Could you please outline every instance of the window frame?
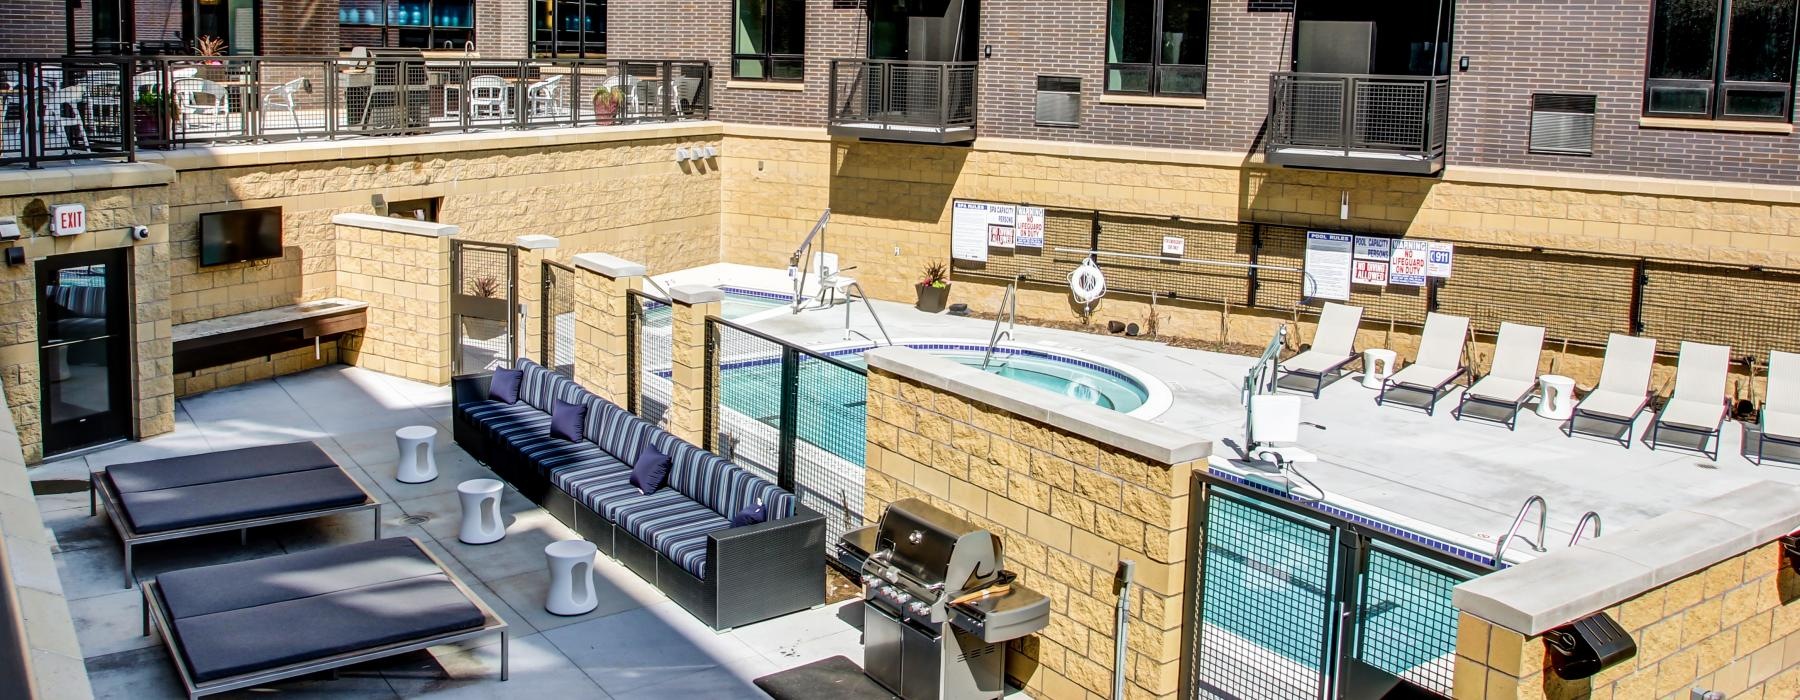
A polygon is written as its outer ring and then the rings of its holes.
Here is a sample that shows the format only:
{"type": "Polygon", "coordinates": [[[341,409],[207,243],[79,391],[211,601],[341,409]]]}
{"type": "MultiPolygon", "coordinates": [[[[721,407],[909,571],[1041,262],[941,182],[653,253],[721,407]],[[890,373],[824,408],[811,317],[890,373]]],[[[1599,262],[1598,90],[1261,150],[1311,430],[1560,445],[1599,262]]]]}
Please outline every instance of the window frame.
{"type": "MultiPolygon", "coordinates": [[[[768,52],[762,53],[744,53],[739,50],[737,25],[739,5],[744,0],[734,0],[731,4],[731,80],[782,83],[802,83],[805,79],[805,57],[806,13],[803,3],[799,14],[799,33],[802,52],[797,54],[768,52]],[[773,68],[777,61],[792,61],[800,67],[798,74],[792,77],[777,77],[773,68]],[[762,74],[758,76],[743,76],[738,73],[739,61],[758,61],[762,67],[762,74]]],[[[776,21],[776,10],[780,0],[764,0],[762,38],[764,47],[773,47],[775,43],[776,21]]]]}
{"type": "Polygon", "coordinates": [[[1165,0],[1149,0],[1152,4],[1151,59],[1149,63],[1115,63],[1110,61],[1109,52],[1114,30],[1112,4],[1120,0],[1108,0],[1106,4],[1107,23],[1103,43],[1103,72],[1100,83],[1103,94],[1142,96],[1182,99],[1205,99],[1210,77],[1210,54],[1213,47],[1210,36],[1212,15],[1210,2],[1201,3],[1204,13],[1204,21],[1206,29],[1202,64],[1164,64],[1161,58],[1165,16],[1165,0]],[[1197,92],[1165,93],[1161,87],[1163,66],[1177,66],[1201,69],[1201,89],[1197,92]],[[1134,69],[1147,68],[1149,73],[1147,90],[1124,90],[1111,87],[1110,74],[1117,69],[1134,69]]]}
{"type": "MultiPolygon", "coordinates": [[[[1788,66],[1789,78],[1786,83],[1726,80],[1730,48],[1733,0],[1711,0],[1718,5],[1718,15],[1713,34],[1713,78],[1707,79],[1655,78],[1651,73],[1655,62],[1653,53],[1659,29],[1655,1],[1651,2],[1649,10],[1649,31],[1646,37],[1641,115],[1647,117],[1686,119],[1709,121],[1749,121],[1779,123],[1793,122],[1797,79],[1800,79],[1800,68],[1788,66]],[[1765,91],[1780,88],[1784,97],[1782,114],[1773,116],[1725,113],[1723,95],[1732,88],[1757,88],[1765,91]],[[1651,93],[1653,88],[1672,88],[1705,89],[1706,105],[1704,112],[1657,111],[1652,107],[1651,93]]],[[[1791,60],[1800,60],[1800,3],[1796,3],[1794,26],[1788,29],[1795,54],[1791,60]]]]}
{"type": "Polygon", "coordinates": [[[575,17],[585,26],[589,19],[597,19],[598,29],[584,28],[576,30],[579,38],[571,44],[563,41],[560,36],[563,31],[557,27],[558,22],[566,17],[560,10],[567,0],[534,0],[530,3],[532,18],[529,30],[531,51],[534,58],[596,58],[606,56],[607,36],[605,2],[597,3],[600,13],[596,16],[589,13],[595,3],[585,0],[580,0],[575,3],[580,10],[575,17]],[[545,19],[540,3],[546,2],[550,5],[550,27],[539,26],[539,21],[545,19]],[[548,32],[550,39],[541,41],[539,32],[548,32]]]}

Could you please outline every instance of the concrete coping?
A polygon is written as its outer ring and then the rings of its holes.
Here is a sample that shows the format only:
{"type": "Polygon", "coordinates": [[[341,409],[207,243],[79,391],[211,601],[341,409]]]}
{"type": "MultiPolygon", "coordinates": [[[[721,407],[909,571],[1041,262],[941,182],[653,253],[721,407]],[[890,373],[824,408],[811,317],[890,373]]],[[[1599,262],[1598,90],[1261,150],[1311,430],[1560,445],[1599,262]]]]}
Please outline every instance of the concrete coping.
{"type": "Polygon", "coordinates": [[[520,249],[533,250],[554,249],[559,247],[560,240],[553,236],[541,234],[529,234],[516,237],[515,242],[520,249]]]}
{"type": "Polygon", "coordinates": [[[629,261],[606,253],[583,253],[574,256],[573,261],[576,267],[588,270],[613,279],[642,276],[646,274],[646,269],[643,264],[629,261]]]}
{"type": "Polygon", "coordinates": [[[457,225],[356,213],[341,213],[333,216],[331,221],[335,224],[367,229],[430,237],[445,237],[458,235],[461,227],[457,225]]]}
{"type": "Polygon", "coordinates": [[[906,347],[891,346],[867,350],[865,357],[869,367],[910,379],[1017,415],[1062,429],[1114,449],[1125,451],[1155,462],[1172,465],[1203,459],[1211,453],[1211,443],[1146,421],[1012,380],[938,356],[906,347]]]}
{"type": "Polygon", "coordinates": [[[1535,635],[1621,603],[1800,529],[1800,485],[1761,481],[1657,517],[1619,533],[1607,535],[1462,584],[1453,591],[1455,608],[1525,635],[1535,635]]]}
{"type": "Polygon", "coordinates": [[[81,164],[50,164],[41,169],[0,171],[0,196],[45,196],[67,192],[168,185],[174,182],[177,174],[174,169],[161,165],[149,163],[85,163],[81,164]]]}
{"type": "Polygon", "coordinates": [[[695,284],[675,285],[668,290],[671,300],[679,304],[690,306],[723,301],[724,297],[723,291],[715,287],[695,284]]]}

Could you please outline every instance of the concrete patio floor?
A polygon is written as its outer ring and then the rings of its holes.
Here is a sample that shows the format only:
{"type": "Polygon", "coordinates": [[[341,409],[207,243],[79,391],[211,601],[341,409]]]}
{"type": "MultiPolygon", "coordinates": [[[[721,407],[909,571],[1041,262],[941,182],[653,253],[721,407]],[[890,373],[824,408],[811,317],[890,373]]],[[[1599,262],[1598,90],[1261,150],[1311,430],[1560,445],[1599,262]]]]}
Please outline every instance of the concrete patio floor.
{"type": "MultiPolygon", "coordinates": [[[[294,440],[315,440],[383,504],[383,536],[414,536],[442,560],[512,626],[511,681],[498,681],[497,636],[344,669],[339,678],[301,679],[270,686],[284,696],[387,697],[766,698],[751,682],[754,678],[839,654],[861,663],[860,603],[852,600],[717,634],[628,570],[602,557],[595,568],[599,608],[581,617],[557,617],[542,609],[548,579],[542,547],[553,541],[579,537],[509,487],[501,504],[509,524],[506,538],[490,545],[465,545],[456,539],[460,507],[454,490],[460,481],[492,475],[451,440],[449,391],[343,365],[200,394],[177,402],[178,428],[170,434],[40,466],[29,471],[32,480],[77,479],[112,464],[294,440]],[[414,485],[394,481],[396,427],[427,424],[438,428],[436,481],[414,485]]],[[[182,698],[180,686],[159,637],[139,635],[139,590],[120,588],[123,557],[105,516],[89,517],[86,492],[38,496],[37,501],[57,542],[54,555],[96,698],[182,698]]],[[[267,556],[369,538],[370,515],[358,514],[251,530],[247,547],[233,533],[143,546],[137,554],[139,580],[173,569],[267,556]]],[[[246,691],[221,697],[266,697],[269,691],[246,691]]]]}

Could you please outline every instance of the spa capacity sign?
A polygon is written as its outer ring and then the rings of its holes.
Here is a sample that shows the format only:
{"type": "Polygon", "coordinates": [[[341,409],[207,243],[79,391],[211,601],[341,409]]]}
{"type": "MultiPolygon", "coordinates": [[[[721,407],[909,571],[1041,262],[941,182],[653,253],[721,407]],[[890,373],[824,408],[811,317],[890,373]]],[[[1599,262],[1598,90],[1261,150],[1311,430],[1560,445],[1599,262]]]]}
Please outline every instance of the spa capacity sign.
{"type": "Polygon", "coordinates": [[[988,246],[999,237],[1003,237],[1009,247],[1013,240],[1012,230],[1016,222],[1017,207],[1013,205],[957,200],[953,206],[952,231],[952,259],[984,263],[988,257],[988,246]],[[1003,227],[1005,232],[996,232],[993,227],[1003,227]]]}

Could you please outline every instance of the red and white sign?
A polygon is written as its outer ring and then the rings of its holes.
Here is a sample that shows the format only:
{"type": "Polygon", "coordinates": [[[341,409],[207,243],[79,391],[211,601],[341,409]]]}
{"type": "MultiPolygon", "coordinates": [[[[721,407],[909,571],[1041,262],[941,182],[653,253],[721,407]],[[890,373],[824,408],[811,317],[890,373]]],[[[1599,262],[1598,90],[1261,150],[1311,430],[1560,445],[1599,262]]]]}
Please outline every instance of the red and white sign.
{"type": "Polygon", "coordinates": [[[1388,283],[1388,263],[1383,261],[1361,260],[1353,260],[1352,282],[1358,284],[1384,286],[1388,283]]]}
{"type": "Polygon", "coordinates": [[[85,206],[80,204],[55,205],[51,209],[51,234],[57,236],[64,236],[84,233],[87,229],[85,206]]]}
{"type": "Polygon", "coordinates": [[[1395,241],[1389,275],[1389,284],[1420,287],[1426,284],[1429,261],[1429,243],[1422,241],[1395,241]]]}

